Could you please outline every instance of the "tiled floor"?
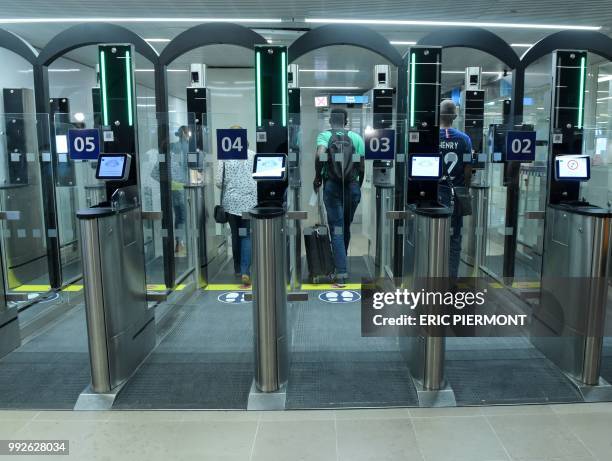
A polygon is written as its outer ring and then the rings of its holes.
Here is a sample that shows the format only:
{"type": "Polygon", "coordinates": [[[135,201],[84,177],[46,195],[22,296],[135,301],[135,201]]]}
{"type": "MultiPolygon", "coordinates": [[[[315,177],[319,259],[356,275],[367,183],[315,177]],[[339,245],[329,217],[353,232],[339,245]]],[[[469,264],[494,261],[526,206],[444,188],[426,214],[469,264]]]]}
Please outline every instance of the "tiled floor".
{"type": "MultiPolygon", "coordinates": [[[[444,409],[415,409],[255,412],[190,411],[36,412],[0,411],[0,439],[70,439],[70,455],[61,457],[39,456],[43,459],[135,461],[142,460],[188,460],[345,461],[373,460],[472,461],[518,460],[523,461],[612,461],[612,403],[537,406],[491,407],[471,407],[444,409]]],[[[39,459],[32,455],[21,459],[39,459]]]]}

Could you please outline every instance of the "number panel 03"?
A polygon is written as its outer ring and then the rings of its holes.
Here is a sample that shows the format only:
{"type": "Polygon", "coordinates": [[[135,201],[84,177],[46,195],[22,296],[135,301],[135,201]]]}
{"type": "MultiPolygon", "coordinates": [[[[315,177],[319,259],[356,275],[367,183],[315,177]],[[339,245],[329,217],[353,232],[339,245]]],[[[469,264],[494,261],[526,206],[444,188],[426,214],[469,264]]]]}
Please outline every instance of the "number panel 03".
{"type": "Polygon", "coordinates": [[[391,129],[378,129],[376,130],[367,130],[365,136],[365,160],[394,160],[395,156],[395,130],[391,129]]]}

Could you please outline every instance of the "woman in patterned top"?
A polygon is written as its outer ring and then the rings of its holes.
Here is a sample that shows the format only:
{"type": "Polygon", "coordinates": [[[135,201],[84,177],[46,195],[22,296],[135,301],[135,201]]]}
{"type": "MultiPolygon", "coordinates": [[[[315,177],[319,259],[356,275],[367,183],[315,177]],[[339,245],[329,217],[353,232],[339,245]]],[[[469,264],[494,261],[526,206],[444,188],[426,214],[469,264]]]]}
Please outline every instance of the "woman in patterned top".
{"type": "MultiPolygon", "coordinates": [[[[243,212],[248,212],[257,205],[257,189],[256,182],[252,178],[252,172],[255,153],[248,149],[247,160],[227,160],[218,162],[216,174],[216,185],[220,190],[223,186],[223,198],[222,205],[228,214],[228,221],[230,225],[232,242],[232,254],[235,274],[241,276],[242,282],[247,286],[251,284],[250,274],[251,258],[251,242],[249,221],[242,218],[243,212]]],[[[240,126],[232,126],[231,129],[240,129],[240,126]]]]}

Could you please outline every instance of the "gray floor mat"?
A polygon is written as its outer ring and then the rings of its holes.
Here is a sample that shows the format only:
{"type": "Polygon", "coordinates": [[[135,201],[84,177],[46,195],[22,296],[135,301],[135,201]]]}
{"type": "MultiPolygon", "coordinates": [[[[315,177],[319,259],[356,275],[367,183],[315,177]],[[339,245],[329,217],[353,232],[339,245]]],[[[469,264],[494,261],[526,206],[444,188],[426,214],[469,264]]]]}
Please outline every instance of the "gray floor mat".
{"type": "Polygon", "coordinates": [[[525,404],[532,403],[550,403],[581,402],[582,398],[579,393],[570,382],[551,362],[545,359],[532,358],[528,360],[521,359],[471,360],[451,360],[446,363],[446,376],[455,393],[457,405],[525,404]]]}
{"type": "Polygon", "coordinates": [[[11,409],[72,409],[79,395],[90,381],[90,373],[84,308],[82,305],[70,311],[49,328],[0,360],[0,408],[11,409]]]}
{"type": "Polygon", "coordinates": [[[309,408],[411,406],[417,405],[417,396],[406,364],[400,356],[396,338],[365,338],[361,336],[361,302],[338,304],[327,303],[318,299],[319,292],[311,292],[309,302],[293,305],[290,313],[292,329],[292,357],[287,394],[287,409],[309,408]]]}
{"type": "Polygon", "coordinates": [[[206,292],[197,294],[184,306],[185,314],[120,392],[113,408],[122,409],[154,408],[159,409],[246,409],[253,376],[252,341],[252,313],[251,304],[224,304],[216,300],[218,293],[206,292]]]}
{"type": "Polygon", "coordinates": [[[318,353],[299,354],[291,365],[287,393],[287,409],[336,408],[351,407],[418,406],[417,395],[406,364],[397,353],[330,353],[322,355],[318,353]]]}

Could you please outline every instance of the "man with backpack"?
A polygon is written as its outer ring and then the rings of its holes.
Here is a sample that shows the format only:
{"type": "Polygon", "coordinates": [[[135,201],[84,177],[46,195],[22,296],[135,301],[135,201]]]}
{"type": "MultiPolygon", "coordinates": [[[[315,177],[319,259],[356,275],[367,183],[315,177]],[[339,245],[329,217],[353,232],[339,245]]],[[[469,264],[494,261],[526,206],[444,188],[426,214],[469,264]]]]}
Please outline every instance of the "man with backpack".
{"type": "Polygon", "coordinates": [[[316,192],[323,184],[323,200],[326,210],[329,229],[331,236],[331,244],[335,268],[335,284],[340,285],[345,284],[348,277],[347,264],[347,255],[350,238],[350,226],[361,198],[361,188],[364,178],[365,162],[364,164],[365,147],[364,140],[359,134],[346,129],[348,121],[348,114],[346,109],[331,109],[330,120],[331,129],[321,132],[317,138],[317,146],[315,166],[315,177],[313,185],[316,192]]]}

